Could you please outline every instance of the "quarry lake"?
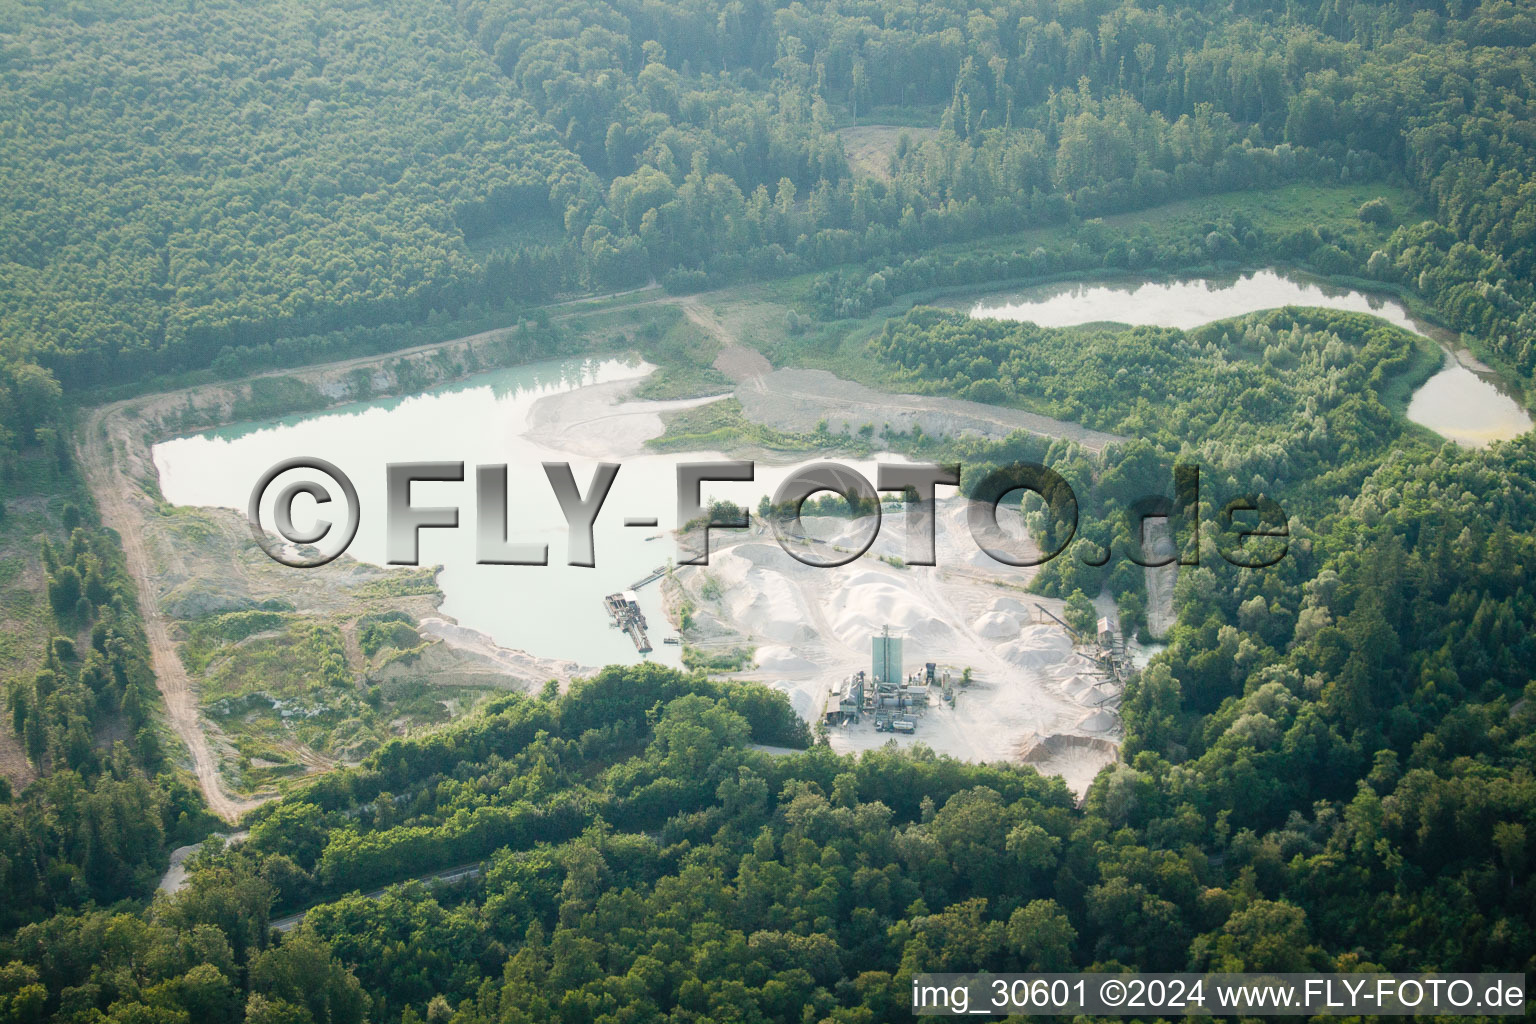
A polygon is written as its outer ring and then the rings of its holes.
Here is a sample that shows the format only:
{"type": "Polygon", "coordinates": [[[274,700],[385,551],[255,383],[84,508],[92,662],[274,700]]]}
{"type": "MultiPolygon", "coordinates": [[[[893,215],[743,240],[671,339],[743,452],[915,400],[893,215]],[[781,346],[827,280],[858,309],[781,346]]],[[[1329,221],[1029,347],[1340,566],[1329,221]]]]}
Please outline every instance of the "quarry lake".
{"type": "Polygon", "coordinates": [[[1096,322],[1188,328],[1218,320],[1290,305],[1323,307],[1371,314],[1437,341],[1445,351],[1445,365],[1412,395],[1407,418],[1459,443],[1478,446],[1519,436],[1533,427],[1529,414],[1503,387],[1493,373],[1457,348],[1455,334],[1415,320],[1397,300],[1328,285],[1303,275],[1265,269],[1233,276],[1166,281],[1128,280],[1104,283],[1045,285],[972,299],[966,304],[971,316],[1033,322],[1043,326],[1067,326],[1096,322]]]}
{"type": "MultiPolygon", "coordinates": [[[[660,411],[692,403],[624,402],[621,394],[651,369],[637,360],[579,358],[544,362],[484,373],[416,396],[357,403],[316,414],[230,427],[161,442],[152,449],[163,495],[173,504],[244,509],[253,486],[267,468],[291,456],[312,456],[334,463],[355,482],[362,511],[357,535],[347,551],[354,559],[385,564],[385,463],[418,461],[463,461],[464,482],[417,482],[411,488],[412,505],[459,507],[459,528],[420,530],[420,564],[441,564],[442,612],[505,647],[593,666],[641,660],[626,633],[610,627],[602,596],[627,589],[675,557],[676,464],[725,458],[717,453],[656,454],[643,449],[644,438],[661,433],[660,411]],[[480,565],[475,562],[475,466],[508,464],[508,540],[548,545],[548,566],[480,565]],[[594,526],[595,568],[568,566],[566,520],[540,465],[545,461],[569,462],[578,488],[586,495],[597,462],[612,461],[622,465],[594,526]],[[625,517],[655,517],[655,528],[625,528],[625,517]]],[[[663,613],[660,587],[654,582],[637,590],[652,646],[651,661],[680,665],[680,647],[662,642],[676,632],[663,613]]],[[[722,498],[753,507],[794,469],[758,463],[754,482],[704,483],[703,501],[722,498]]],[[[294,505],[294,522],[303,530],[314,519],[314,503],[302,497],[294,505]]],[[[874,464],[850,462],[873,481],[874,464]]]]}
{"type": "MultiPolygon", "coordinates": [[[[641,657],[625,632],[610,627],[603,596],[626,590],[675,558],[676,464],[724,458],[711,452],[657,454],[643,443],[662,432],[661,412],[693,403],[628,400],[627,392],[651,367],[633,358],[572,358],[488,372],[419,395],[359,403],[319,413],[227,428],[161,442],[153,448],[162,493],[174,504],[244,509],[254,482],[275,462],[301,455],[329,460],[348,474],[358,488],[363,515],[349,555],[378,565],[385,562],[384,465],[395,461],[463,461],[465,481],[415,483],[411,501],[418,506],[452,505],[460,509],[460,528],[420,531],[421,564],[441,564],[442,612],[504,647],[589,666],[637,661],[641,657]],[[549,545],[546,567],[475,564],[475,465],[509,465],[509,540],[549,545]],[[597,461],[615,461],[622,467],[596,521],[596,568],[568,566],[566,520],[540,466],[543,461],[570,462],[578,487],[586,493],[597,461]],[[625,517],[655,517],[653,528],[625,528],[625,517]]],[[[966,301],[971,314],[1058,326],[1097,321],[1187,327],[1263,309],[1292,305],[1323,306],[1369,313],[1434,338],[1446,348],[1446,365],[1413,395],[1408,417],[1460,443],[1478,445],[1530,430],[1532,420],[1487,371],[1465,354],[1454,355],[1451,337],[1414,321],[1399,303],[1269,270],[1219,279],[1053,285],[966,301]]],[[[680,647],[662,642],[675,633],[663,610],[660,586],[654,582],[637,590],[656,662],[680,664],[680,647]]],[[[704,499],[725,498],[753,507],[794,469],[759,462],[755,482],[705,484],[704,499]]],[[[852,464],[873,481],[874,461],[852,464]]],[[[300,499],[295,519],[313,514],[300,499]]]]}

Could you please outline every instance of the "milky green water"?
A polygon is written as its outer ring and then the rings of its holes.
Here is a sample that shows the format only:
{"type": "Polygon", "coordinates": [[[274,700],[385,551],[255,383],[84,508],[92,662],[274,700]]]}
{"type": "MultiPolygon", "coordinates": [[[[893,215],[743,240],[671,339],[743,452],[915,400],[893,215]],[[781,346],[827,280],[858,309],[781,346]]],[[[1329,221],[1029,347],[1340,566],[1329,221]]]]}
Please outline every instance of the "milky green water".
{"type": "MultiPolygon", "coordinates": [[[[334,464],[354,481],[362,510],[357,536],[347,553],[376,565],[385,563],[385,464],[410,461],[464,461],[465,482],[425,482],[411,487],[414,506],[458,506],[460,527],[420,531],[420,564],[442,564],[443,611],[461,624],[486,633],[502,646],[591,666],[641,661],[631,640],[609,625],[601,597],[626,588],[677,555],[670,531],[676,526],[676,464],[724,458],[714,453],[647,455],[619,459],[621,468],[594,526],[596,568],[568,566],[566,521],[540,465],[546,461],[569,462],[580,490],[587,493],[597,461],[542,446],[528,438],[528,417],[537,400],[586,385],[636,378],[645,368],[619,359],[569,359],[493,371],[413,397],[356,404],[317,414],[231,427],[163,442],[152,449],[163,495],[177,505],[245,508],[255,482],[270,465],[297,455],[317,456],[334,464]],[[510,541],[548,544],[550,565],[542,566],[477,565],[475,559],[475,465],[508,464],[510,541]],[[656,528],[624,527],[625,517],[656,517],[656,528]]],[[[754,508],[794,467],[758,464],[755,482],[706,483],[703,498],[726,498],[754,508]]],[[[638,590],[654,650],[649,660],[679,665],[681,648],[661,642],[674,632],[663,613],[659,582],[638,590]]],[[[294,525],[307,528],[320,511],[305,497],[295,502],[294,525]]],[[[873,463],[852,463],[874,481],[873,463]]]]}
{"type": "Polygon", "coordinates": [[[1134,280],[1089,284],[1054,284],[973,299],[971,316],[1034,322],[1043,326],[1065,326],[1104,321],[1188,329],[1217,320],[1290,305],[1324,307],[1373,314],[1398,326],[1436,340],[1447,352],[1444,366],[1411,396],[1407,417],[1456,442],[1474,447],[1519,436],[1532,428],[1532,418],[1491,373],[1478,373],[1459,362],[1450,351],[1455,338],[1414,319],[1397,300],[1330,286],[1301,275],[1266,270],[1225,277],[1164,281],[1134,280]]]}
{"type": "MultiPolygon", "coordinates": [[[[651,454],[625,458],[595,527],[596,568],[568,566],[566,522],[540,465],[546,461],[569,462],[584,494],[598,460],[546,447],[529,437],[529,417],[536,401],[584,386],[638,378],[644,366],[612,358],[558,360],[493,371],[413,397],[355,404],[322,413],[236,426],[163,442],[152,450],[162,492],[174,504],[245,509],[253,485],[268,467],[291,456],[316,456],[336,464],[355,481],[363,511],[350,556],[384,564],[384,465],[394,461],[463,461],[465,481],[420,483],[412,487],[413,504],[458,506],[459,529],[421,531],[421,564],[442,564],[443,612],[506,647],[592,666],[641,660],[626,635],[610,627],[601,597],[625,589],[675,556],[676,464],[721,458],[717,453],[651,454]],[[511,493],[508,539],[549,545],[548,566],[487,566],[475,564],[475,465],[507,463],[511,493]],[[657,527],[625,528],[624,517],[655,517],[657,527]]],[[[1186,327],[1285,304],[1323,306],[1372,313],[1402,327],[1436,337],[1395,302],[1268,270],[1224,279],[1049,286],[976,300],[971,313],[1058,326],[1097,321],[1186,327]]],[[[1414,394],[1408,417],[1464,444],[1483,444],[1530,430],[1531,417],[1488,376],[1475,373],[1448,356],[1446,366],[1414,394]]],[[[755,482],[707,484],[703,495],[754,507],[759,497],[772,492],[795,467],[758,464],[755,482]]],[[[678,665],[681,649],[661,642],[673,632],[663,613],[659,583],[638,590],[650,626],[651,660],[678,665]]],[[[306,527],[320,511],[304,498],[295,504],[295,525],[306,527]]],[[[873,461],[854,464],[872,481],[873,461]]]]}

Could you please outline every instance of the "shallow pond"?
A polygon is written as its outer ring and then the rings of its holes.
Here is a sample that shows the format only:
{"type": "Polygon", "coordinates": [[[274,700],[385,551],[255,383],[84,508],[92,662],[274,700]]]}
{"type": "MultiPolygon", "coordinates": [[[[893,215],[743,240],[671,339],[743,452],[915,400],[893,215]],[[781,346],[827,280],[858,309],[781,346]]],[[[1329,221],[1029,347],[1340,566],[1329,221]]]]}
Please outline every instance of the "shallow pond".
{"type": "Polygon", "coordinates": [[[1302,275],[1264,270],[1234,276],[1167,281],[1133,280],[1086,284],[1078,283],[1046,285],[983,297],[968,304],[971,316],[1033,322],[1047,327],[1099,322],[1190,328],[1217,320],[1289,305],[1314,306],[1368,313],[1437,341],[1446,351],[1445,365],[1411,396],[1407,418],[1461,444],[1480,446],[1517,436],[1533,428],[1530,415],[1485,367],[1455,352],[1455,336],[1416,320],[1394,299],[1331,286],[1302,275]]]}

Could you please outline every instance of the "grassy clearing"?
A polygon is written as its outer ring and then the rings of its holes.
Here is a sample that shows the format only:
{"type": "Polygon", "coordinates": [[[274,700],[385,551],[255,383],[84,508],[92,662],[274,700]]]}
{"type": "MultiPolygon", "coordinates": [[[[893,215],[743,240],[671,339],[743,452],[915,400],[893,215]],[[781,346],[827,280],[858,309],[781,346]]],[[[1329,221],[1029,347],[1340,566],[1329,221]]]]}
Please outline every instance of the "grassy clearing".
{"type": "Polygon", "coordinates": [[[391,574],[388,578],[368,582],[355,589],[355,595],[362,599],[430,595],[436,594],[438,590],[436,583],[436,569],[429,567],[391,574]]]}
{"type": "Polygon", "coordinates": [[[712,672],[738,672],[745,671],[753,667],[755,655],[755,647],[735,648],[725,651],[710,651],[691,645],[683,645],[681,655],[683,664],[690,669],[712,672]]]}
{"type": "MultiPolygon", "coordinates": [[[[280,621],[276,628],[259,630],[232,642],[226,641],[214,646],[197,626],[192,630],[197,649],[184,656],[184,663],[202,661],[201,697],[205,705],[213,706],[259,694],[278,700],[299,699],[325,701],[330,689],[351,687],[354,681],[341,631],[335,624],[279,615],[272,616],[280,621]]],[[[252,612],[220,616],[216,623],[252,616],[252,612]]],[[[257,629],[260,623],[247,620],[246,628],[257,629]]],[[[257,618],[273,613],[254,613],[257,618]]]]}
{"type": "Polygon", "coordinates": [[[710,365],[690,366],[679,364],[662,364],[657,371],[638,386],[633,393],[635,398],[646,400],[675,400],[696,398],[727,394],[733,389],[734,385],[730,379],[710,365]]]}
{"type": "Polygon", "coordinates": [[[182,662],[197,676],[202,706],[234,752],[223,767],[229,784],[238,791],[250,792],[268,788],[283,789],[333,760],[357,760],[397,735],[454,720],[497,691],[492,687],[438,683],[430,665],[401,676],[398,665],[412,665],[431,644],[422,638],[411,615],[395,608],[322,616],[256,610],[226,613],[183,623],[187,635],[181,647],[182,662]]]}
{"type": "Polygon", "coordinates": [[[884,180],[891,179],[891,160],[898,150],[902,137],[906,136],[909,146],[915,147],[938,132],[936,127],[905,124],[868,124],[840,127],[836,133],[843,147],[851,169],[857,172],[884,180]]]}
{"type": "Polygon", "coordinates": [[[410,616],[403,612],[391,611],[362,615],[357,621],[357,634],[359,646],[365,656],[372,658],[384,651],[390,658],[403,652],[414,652],[422,646],[423,641],[410,616]]]}
{"type": "Polygon", "coordinates": [[[711,365],[721,350],[718,340],[690,320],[680,306],[668,302],[612,313],[613,318],[631,323],[644,319],[645,323],[634,333],[633,346],[649,361],[659,368],[634,390],[635,397],[647,400],[669,400],[702,397],[727,393],[732,387],[731,381],[711,365]]]}
{"type": "Polygon", "coordinates": [[[825,446],[824,439],[783,433],[751,422],[744,417],[740,403],[734,398],[725,398],[718,401],[664,415],[667,429],[662,435],[647,442],[648,447],[658,451],[715,451],[751,447],[774,452],[801,453],[822,450],[825,446]]]}
{"type": "Polygon", "coordinates": [[[192,623],[187,641],[183,645],[181,655],[184,667],[190,672],[203,672],[212,661],[233,645],[237,645],[259,633],[284,633],[297,617],[279,612],[254,610],[227,613],[192,623]]]}

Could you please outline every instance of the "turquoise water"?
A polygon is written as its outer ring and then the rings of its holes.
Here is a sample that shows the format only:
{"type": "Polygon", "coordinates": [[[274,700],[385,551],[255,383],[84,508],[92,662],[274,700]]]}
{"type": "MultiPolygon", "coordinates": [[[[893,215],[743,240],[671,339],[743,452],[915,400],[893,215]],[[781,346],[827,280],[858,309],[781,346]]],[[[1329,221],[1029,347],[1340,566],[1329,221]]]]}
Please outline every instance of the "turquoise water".
{"type": "MultiPolygon", "coordinates": [[[[502,646],[593,666],[642,660],[627,636],[610,626],[601,597],[626,588],[677,555],[670,532],[676,524],[676,464],[724,458],[716,453],[650,454],[614,459],[622,465],[594,526],[596,568],[568,566],[565,518],[540,465],[545,461],[569,462],[578,486],[585,495],[598,460],[543,446],[528,437],[529,415],[539,400],[586,385],[639,378],[647,367],[620,359],[567,359],[493,371],[416,396],[360,403],[321,413],[230,427],[159,443],[152,450],[163,495],[174,504],[244,509],[254,484],[268,467],[293,456],[315,456],[333,463],[354,481],[363,513],[349,555],[376,564],[385,563],[385,464],[408,461],[464,461],[465,481],[417,483],[410,490],[413,506],[458,506],[459,528],[420,531],[420,563],[442,565],[443,612],[462,624],[487,634],[502,646]],[[543,566],[478,565],[475,560],[475,465],[507,463],[510,494],[508,540],[548,545],[550,564],[543,566]],[[624,527],[624,517],[656,517],[655,528],[624,527]]],[[[794,467],[758,464],[755,482],[706,483],[703,499],[726,498],[754,508],[794,467]]],[[[638,591],[654,650],[649,660],[680,664],[680,648],[661,642],[674,632],[663,612],[658,582],[638,591]]],[[[312,501],[295,501],[294,522],[302,530],[318,517],[312,501]]],[[[857,465],[873,481],[872,463],[857,465]]]]}
{"type": "MultiPolygon", "coordinates": [[[[592,666],[641,660],[629,639],[608,624],[601,597],[626,588],[677,555],[670,533],[675,526],[677,463],[723,458],[716,453],[646,454],[616,459],[622,466],[596,523],[596,568],[568,566],[566,522],[540,464],[545,461],[568,462],[584,494],[598,459],[550,448],[530,436],[529,417],[538,401],[586,386],[639,378],[648,369],[634,360],[576,358],[492,371],[415,396],[360,403],[328,411],[229,427],[163,442],[153,450],[162,492],[173,504],[245,508],[252,487],[267,467],[293,456],[314,456],[332,462],[350,476],[358,490],[363,515],[349,555],[381,565],[384,561],[384,465],[394,461],[463,461],[465,481],[416,483],[411,492],[415,506],[457,505],[461,521],[457,530],[425,529],[420,534],[421,564],[442,564],[443,612],[506,647],[592,666]],[[475,465],[507,463],[510,489],[509,540],[548,545],[549,566],[489,566],[475,564],[475,465]],[[625,528],[626,517],[656,517],[657,527],[625,528]]],[[[1431,334],[1395,302],[1264,270],[1227,279],[1050,286],[973,301],[972,314],[1058,325],[1107,320],[1184,327],[1262,309],[1298,303],[1368,312],[1408,329],[1431,334]]],[[[1464,444],[1483,444],[1530,430],[1530,416],[1492,380],[1447,357],[1447,365],[1412,396],[1410,418],[1464,444]]],[[[728,498],[751,508],[794,469],[759,463],[755,482],[707,484],[703,498],[728,498]]],[[[662,610],[659,583],[639,590],[656,662],[679,664],[681,649],[661,642],[673,632],[662,610]]],[[[295,503],[295,522],[302,529],[318,516],[312,502],[295,503]]],[[[634,439],[619,436],[616,449],[634,448],[634,439]]],[[[855,465],[872,481],[873,463],[855,465]]]]}

